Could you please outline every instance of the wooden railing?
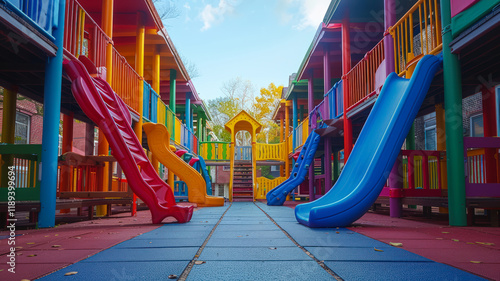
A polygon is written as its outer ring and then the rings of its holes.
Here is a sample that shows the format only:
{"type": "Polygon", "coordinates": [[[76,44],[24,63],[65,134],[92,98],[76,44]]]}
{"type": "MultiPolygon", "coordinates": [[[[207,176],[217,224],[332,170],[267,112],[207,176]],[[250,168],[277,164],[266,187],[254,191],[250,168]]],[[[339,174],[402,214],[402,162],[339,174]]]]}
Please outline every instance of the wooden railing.
{"type": "Polygon", "coordinates": [[[7,144],[0,144],[1,166],[1,173],[0,201],[7,201],[8,195],[9,187],[14,186],[15,198],[16,201],[35,201],[40,199],[40,185],[41,175],[40,170],[42,149],[41,145],[7,144]]]}
{"type": "Polygon", "coordinates": [[[9,7],[9,10],[13,10],[17,14],[23,18],[39,31],[45,35],[49,39],[53,41],[55,40],[52,34],[52,28],[57,18],[56,14],[59,13],[58,9],[58,5],[55,5],[56,0],[41,0],[19,1],[8,0],[3,2],[9,7]],[[42,7],[52,8],[50,9],[43,9],[42,7]]]}
{"type": "Polygon", "coordinates": [[[162,102],[158,95],[147,82],[144,81],[143,102],[143,117],[154,123],[160,123],[158,120],[159,116],[158,112],[160,107],[160,105],[162,102]]]}
{"type": "Polygon", "coordinates": [[[106,47],[110,40],[110,39],[99,26],[86,12],[76,0],[68,0],[66,4],[66,13],[63,45],[66,51],[67,51],[77,58],[80,54],[89,57],[92,62],[98,67],[105,66],[106,60],[106,47]]]}
{"type": "Polygon", "coordinates": [[[235,149],[235,160],[251,160],[252,158],[252,146],[236,146],[235,149]]]}
{"type": "Polygon", "coordinates": [[[307,139],[309,132],[309,117],[307,117],[299,124],[295,130],[296,135],[294,147],[296,149],[303,145],[307,139]]]}
{"type": "Polygon", "coordinates": [[[283,143],[275,144],[271,144],[257,143],[256,152],[257,153],[256,158],[257,161],[273,160],[280,161],[285,161],[287,157],[287,156],[285,144],[283,141],[283,143]]]}
{"type": "Polygon", "coordinates": [[[63,172],[63,167],[69,167],[68,183],[59,182],[59,198],[94,198],[117,197],[122,197],[127,198],[132,196],[127,180],[122,176],[121,170],[115,160],[112,156],[85,156],[70,152],[61,156],[59,160],[59,172],[63,172]],[[98,168],[103,167],[105,162],[108,162],[109,176],[107,191],[103,191],[98,184],[98,168]],[[70,184],[67,186],[61,186],[64,184],[70,184]]]}
{"type": "Polygon", "coordinates": [[[342,80],[341,80],[335,84],[327,93],[324,97],[325,100],[328,99],[329,109],[327,109],[329,112],[329,119],[335,119],[340,118],[343,114],[343,99],[342,80]]]}
{"type": "Polygon", "coordinates": [[[498,148],[500,148],[500,138],[496,137],[464,137],[465,172],[466,180],[465,178],[466,196],[471,197],[500,197],[500,185],[497,173],[498,169],[498,148]]]}
{"type": "Polygon", "coordinates": [[[201,156],[206,160],[213,160],[228,161],[230,157],[230,143],[228,142],[200,142],[199,148],[199,155],[201,156]]]}
{"type": "Polygon", "coordinates": [[[419,0],[394,26],[389,29],[394,41],[395,71],[401,76],[405,75],[410,62],[417,62],[412,59],[420,55],[431,54],[437,54],[442,48],[441,30],[440,9],[437,0],[419,0]]]}
{"type": "Polygon", "coordinates": [[[256,180],[255,190],[254,191],[254,195],[255,199],[266,199],[267,192],[268,192],[286,180],[286,178],[284,177],[279,177],[274,179],[270,179],[263,177],[258,177],[256,180]]]}
{"type": "Polygon", "coordinates": [[[128,63],[125,57],[121,56],[115,48],[113,48],[112,57],[112,62],[113,68],[111,85],[113,89],[123,100],[131,109],[137,113],[139,112],[139,87],[143,87],[142,79],[128,63]]]}
{"type": "Polygon", "coordinates": [[[415,190],[424,190],[422,191],[417,191],[419,196],[441,196],[440,190],[442,189],[441,172],[441,158],[444,157],[440,151],[408,150],[402,150],[401,154],[403,158],[403,186],[406,196],[413,196],[412,192],[415,190]],[[434,192],[429,190],[439,190],[439,192],[434,192]]]}
{"type": "Polygon", "coordinates": [[[384,59],[384,44],[382,39],[373,49],[366,53],[364,58],[355,65],[345,76],[349,86],[349,94],[347,106],[350,109],[370,96],[375,93],[376,89],[375,80],[376,73],[378,68],[384,59]]]}
{"type": "MultiPolygon", "coordinates": [[[[447,187],[443,186],[442,174],[447,172],[441,169],[442,165],[442,161],[445,157],[445,152],[439,151],[413,150],[401,150],[400,155],[400,162],[399,175],[402,179],[402,188],[400,196],[405,197],[439,197],[447,195],[443,190],[447,187]]],[[[390,187],[387,185],[381,193],[381,196],[391,196],[390,187]]]]}

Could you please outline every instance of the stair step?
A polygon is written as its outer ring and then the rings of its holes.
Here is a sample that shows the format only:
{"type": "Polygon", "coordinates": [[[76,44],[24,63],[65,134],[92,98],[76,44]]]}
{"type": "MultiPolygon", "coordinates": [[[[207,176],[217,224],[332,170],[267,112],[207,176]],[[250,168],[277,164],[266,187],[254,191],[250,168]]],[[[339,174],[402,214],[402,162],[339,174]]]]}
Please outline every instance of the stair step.
{"type": "Polygon", "coordinates": [[[253,197],[249,198],[234,198],[233,196],[233,202],[253,202],[253,197]]]}

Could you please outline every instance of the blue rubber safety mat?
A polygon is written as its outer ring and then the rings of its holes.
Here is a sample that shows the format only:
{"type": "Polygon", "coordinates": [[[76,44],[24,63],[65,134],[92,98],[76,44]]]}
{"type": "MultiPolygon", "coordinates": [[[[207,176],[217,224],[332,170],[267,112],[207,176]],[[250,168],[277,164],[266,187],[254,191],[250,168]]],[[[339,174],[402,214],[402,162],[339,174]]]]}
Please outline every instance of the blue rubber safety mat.
{"type": "Polygon", "coordinates": [[[187,239],[183,238],[158,239],[133,239],[125,241],[115,246],[114,248],[154,248],[177,247],[199,247],[202,245],[206,238],[205,236],[199,236],[201,237],[187,239]]]}
{"type": "Polygon", "coordinates": [[[199,258],[200,260],[207,261],[211,260],[226,261],[280,261],[301,260],[305,261],[312,259],[301,250],[297,247],[249,247],[245,248],[239,247],[235,248],[223,247],[219,248],[207,247],[203,251],[199,258]]]}
{"type": "Polygon", "coordinates": [[[199,248],[200,247],[189,247],[167,248],[140,248],[142,249],[132,248],[128,249],[124,248],[117,248],[113,247],[101,252],[82,261],[81,262],[85,263],[109,261],[127,261],[131,262],[144,261],[178,261],[185,260],[190,261],[195,255],[199,248]]]}
{"type": "Polygon", "coordinates": [[[141,261],[135,262],[121,262],[77,263],[62,269],[38,280],[57,281],[81,281],[112,280],[168,280],[168,276],[174,274],[178,276],[183,272],[184,268],[188,265],[188,261],[171,261],[167,262],[161,261],[149,261],[147,262],[141,261]],[[77,272],[77,274],[69,276],[63,275],[69,272],[77,272]]]}
{"type": "Polygon", "coordinates": [[[208,242],[205,247],[205,249],[209,247],[281,247],[285,246],[292,247],[296,245],[289,239],[287,238],[251,238],[241,239],[237,238],[233,239],[221,238],[212,238],[208,242]]]}
{"type": "Polygon", "coordinates": [[[333,280],[333,277],[320,267],[316,262],[310,260],[308,261],[209,261],[200,265],[194,265],[187,279],[188,281],[209,280],[227,281],[242,280],[312,280],[316,281],[333,280]]]}
{"type": "Polygon", "coordinates": [[[419,281],[423,280],[430,281],[465,281],[486,280],[477,276],[450,266],[434,262],[361,262],[357,261],[343,262],[335,262],[325,261],[325,265],[335,272],[345,280],[378,280],[391,281],[412,280],[419,281]]]}

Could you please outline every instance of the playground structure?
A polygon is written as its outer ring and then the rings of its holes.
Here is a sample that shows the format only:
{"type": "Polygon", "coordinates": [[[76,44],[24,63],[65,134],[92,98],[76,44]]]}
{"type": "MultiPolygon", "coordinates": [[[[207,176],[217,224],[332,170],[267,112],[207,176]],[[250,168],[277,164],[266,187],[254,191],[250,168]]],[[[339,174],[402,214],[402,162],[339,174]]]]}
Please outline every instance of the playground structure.
{"type": "MultiPolygon", "coordinates": [[[[191,80],[151,1],[133,1],[126,5],[119,5],[110,0],[100,1],[8,1],[0,3],[1,23],[10,34],[6,40],[14,44],[5,47],[5,65],[24,65],[15,69],[1,72],[3,94],[2,145],[3,174],[9,166],[13,166],[17,175],[16,190],[17,211],[31,211],[30,220],[40,227],[53,227],[56,209],[65,214],[71,208],[78,208],[79,215],[86,207],[90,218],[95,214],[102,216],[110,213],[112,204],[127,204],[132,206],[132,214],[136,209],[137,201],[131,189],[134,184],[123,176],[127,173],[118,159],[110,155],[110,147],[104,133],[100,130],[99,143],[94,143],[94,126],[100,121],[87,116],[75,99],[71,90],[71,83],[66,73],[62,72],[63,59],[70,60],[80,57],[87,57],[90,64],[96,65],[96,75],[104,79],[125,104],[124,112],[130,112],[131,120],[120,125],[131,124],[142,148],[147,146],[142,135],[142,124],[148,122],[164,124],[170,132],[169,145],[197,154],[199,141],[206,140],[208,135],[207,121],[210,117],[191,80]],[[29,137],[26,144],[14,144],[17,97],[18,93],[43,105],[43,139],[40,144],[31,144],[29,137]],[[73,141],[76,127],[84,131],[85,147],[75,148],[73,141]],[[58,141],[62,142],[62,151],[58,151],[58,141]],[[58,134],[62,130],[62,141],[58,134]]],[[[146,167],[147,181],[158,175],[161,182],[168,178],[168,184],[173,187],[176,175],[170,172],[149,152],[147,161],[136,146],[134,153],[146,167]]],[[[1,213],[3,218],[7,209],[7,177],[3,176],[0,191],[1,213]]],[[[153,190],[164,190],[166,197],[158,196],[161,205],[175,206],[167,187],[153,190]]],[[[189,214],[184,217],[176,217],[181,221],[189,221],[189,214]]],[[[162,219],[153,215],[154,222],[158,222],[162,219]]],[[[155,208],[155,204],[149,204],[150,210],[155,208]]]]}
{"type": "MultiPolygon", "coordinates": [[[[132,126],[140,147],[151,148],[140,161],[151,163],[151,168],[171,187],[182,189],[190,202],[210,206],[223,204],[223,199],[211,197],[207,170],[214,165],[230,166],[229,201],[253,201],[267,198],[269,204],[281,204],[286,199],[318,200],[297,209],[297,219],[307,225],[320,227],[307,219],[317,206],[332,203],[347,193],[364,190],[352,187],[352,178],[346,184],[340,174],[350,172],[346,162],[357,154],[353,145],[380,141],[363,136],[363,130],[392,130],[374,116],[386,115],[375,110],[384,90],[390,89],[391,99],[405,87],[394,87],[390,72],[410,80],[420,72],[414,68],[428,55],[443,57],[443,70],[424,80],[430,83],[429,90],[415,91],[411,94],[423,99],[416,113],[408,115],[410,126],[401,126],[401,131],[410,131],[402,148],[400,139],[385,143],[392,148],[351,160],[357,162],[386,159],[395,166],[357,172],[377,178],[368,200],[356,208],[357,213],[339,225],[351,223],[372,204],[390,204],[391,216],[401,216],[403,205],[421,205],[428,214],[432,207],[440,207],[442,212],[448,211],[451,225],[473,224],[474,208],[486,209],[493,225],[497,225],[500,193],[498,154],[498,89],[495,84],[498,73],[490,62],[497,58],[498,33],[496,1],[433,1],[419,0],[402,3],[396,9],[394,1],[371,1],[360,9],[360,1],[333,1],[305,56],[274,115],[281,128],[279,144],[262,144],[255,141],[261,125],[244,111],[225,124],[232,137],[229,143],[209,141],[207,131],[208,111],[196,91],[151,1],[132,1],[130,5],[113,5],[113,1],[54,1],[45,7],[39,0],[28,6],[18,1],[1,2],[1,23],[17,38],[11,46],[5,48],[5,63],[18,67],[0,71],[4,100],[2,127],[2,191],[6,191],[8,166],[14,166],[21,177],[18,183],[19,208],[29,210],[40,227],[54,226],[55,210],[89,207],[89,214],[106,215],[111,204],[136,204],[130,188],[136,183],[122,177],[129,169],[123,167],[118,158],[109,156],[110,147],[104,129],[100,131],[97,157],[93,152],[93,129],[99,121],[87,115],[72,94],[68,75],[62,72],[62,60],[83,57],[96,66],[95,75],[102,77],[125,104],[120,112],[130,111],[131,119],[124,123],[132,126]],[[43,144],[15,144],[16,97],[18,93],[44,104],[43,144]],[[86,122],[87,142],[84,155],[73,153],[73,120],[86,122]],[[191,164],[210,167],[196,174],[184,164],[165,170],[174,159],[170,145],[193,156],[191,164]],[[479,91],[481,122],[463,119],[462,101],[475,96],[479,91]],[[144,122],[163,124],[169,137],[148,138],[149,147],[142,134],[144,122]],[[279,166],[280,176],[274,179],[257,177],[257,166],[279,166]],[[237,147],[234,137],[240,131],[248,131],[252,137],[251,146],[237,147]],[[470,124],[480,133],[464,137],[464,124],[470,124]],[[58,151],[60,114],[62,113],[62,152],[58,151]],[[334,182],[347,187],[340,193],[332,187],[334,182]],[[287,187],[278,193],[269,195],[274,187],[287,187]],[[309,138],[315,139],[313,147],[305,144],[309,138]],[[37,12],[42,7],[53,9],[41,14],[37,12]],[[130,24],[131,13],[136,17],[135,24],[130,24]],[[156,154],[152,147],[162,147],[156,154]],[[382,11],[376,17],[371,11],[382,11]],[[429,125],[417,127],[420,121],[429,125]],[[381,122],[369,123],[371,118],[381,122]]],[[[6,192],[1,192],[0,201],[6,206],[6,192]]],[[[168,204],[176,204],[168,197],[168,204]]]]}

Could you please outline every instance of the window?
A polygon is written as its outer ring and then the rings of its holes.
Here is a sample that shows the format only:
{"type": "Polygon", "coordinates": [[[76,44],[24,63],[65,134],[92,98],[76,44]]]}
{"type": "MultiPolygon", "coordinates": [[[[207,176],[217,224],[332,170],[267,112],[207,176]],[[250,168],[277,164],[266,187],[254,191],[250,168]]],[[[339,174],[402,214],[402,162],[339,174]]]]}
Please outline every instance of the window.
{"type": "Polygon", "coordinates": [[[432,113],[425,116],[424,115],[424,120],[425,142],[425,150],[437,150],[437,145],[436,126],[436,122],[435,113],[432,113]]]}
{"type": "Polygon", "coordinates": [[[30,134],[29,136],[30,130],[30,116],[19,112],[16,112],[15,131],[15,144],[29,144],[30,134]]]}
{"type": "Polygon", "coordinates": [[[473,137],[484,137],[483,119],[483,115],[482,114],[478,114],[470,117],[470,136],[473,137]]]}
{"type": "Polygon", "coordinates": [[[223,171],[230,171],[230,166],[223,166],[223,171]]]}

